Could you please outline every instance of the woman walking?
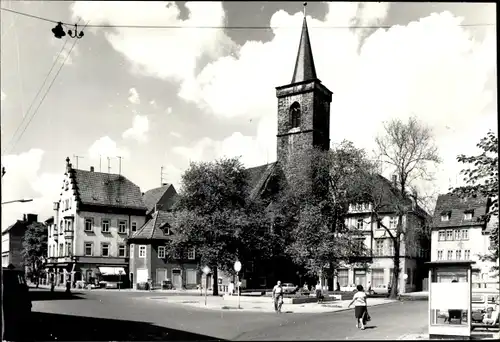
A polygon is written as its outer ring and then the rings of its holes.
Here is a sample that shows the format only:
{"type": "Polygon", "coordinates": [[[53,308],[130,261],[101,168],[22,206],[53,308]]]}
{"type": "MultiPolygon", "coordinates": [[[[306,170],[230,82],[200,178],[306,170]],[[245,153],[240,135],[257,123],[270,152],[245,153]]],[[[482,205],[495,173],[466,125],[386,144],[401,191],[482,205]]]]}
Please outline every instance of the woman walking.
{"type": "Polygon", "coordinates": [[[349,307],[353,304],[355,305],[355,309],[356,325],[357,328],[365,329],[365,321],[367,318],[368,313],[367,310],[367,296],[364,291],[363,286],[357,284],[357,291],[354,296],[352,302],[347,306],[349,307]]]}

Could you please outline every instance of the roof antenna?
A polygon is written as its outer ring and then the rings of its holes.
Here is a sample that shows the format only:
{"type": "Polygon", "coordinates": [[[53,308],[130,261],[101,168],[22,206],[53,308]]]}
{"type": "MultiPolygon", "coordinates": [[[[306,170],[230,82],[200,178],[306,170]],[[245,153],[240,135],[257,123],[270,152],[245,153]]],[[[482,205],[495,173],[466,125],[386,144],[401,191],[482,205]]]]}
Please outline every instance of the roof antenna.
{"type": "Polygon", "coordinates": [[[160,174],[161,180],[161,185],[159,186],[163,186],[164,184],[164,178],[165,174],[164,170],[163,172],[164,168],[165,167],[161,166],[161,170],[160,174]]]}
{"type": "Polygon", "coordinates": [[[307,2],[304,2],[303,5],[303,12],[305,18],[306,16],[306,10],[307,2]]]}
{"type": "Polygon", "coordinates": [[[101,159],[102,157],[99,153],[99,172],[103,171],[101,169],[101,164],[102,160],[101,159]]]}
{"type": "Polygon", "coordinates": [[[110,157],[107,157],[108,165],[108,174],[109,174],[111,169],[110,162],[110,157]]]}
{"type": "Polygon", "coordinates": [[[73,155],[74,159],[75,157],[76,163],[76,169],[78,169],[78,162],[80,158],[84,158],[83,156],[73,155]]]}
{"type": "Polygon", "coordinates": [[[121,175],[121,166],[122,158],[124,157],[120,156],[117,156],[117,157],[119,160],[119,175],[121,175]]]}

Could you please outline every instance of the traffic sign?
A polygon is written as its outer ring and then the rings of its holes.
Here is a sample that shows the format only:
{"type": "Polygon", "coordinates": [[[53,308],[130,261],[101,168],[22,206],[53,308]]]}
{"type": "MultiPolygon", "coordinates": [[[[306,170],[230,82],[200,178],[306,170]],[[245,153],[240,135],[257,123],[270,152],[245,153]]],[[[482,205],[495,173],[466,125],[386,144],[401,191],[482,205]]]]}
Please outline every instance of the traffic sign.
{"type": "Polygon", "coordinates": [[[240,261],[236,261],[234,264],[234,269],[237,273],[238,272],[240,271],[242,266],[240,261]]]}
{"type": "Polygon", "coordinates": [[[204,271],[202,272],[206,275],[209,274],[211,270],[209,266],[205,266],[202,271],[204,271]]]}

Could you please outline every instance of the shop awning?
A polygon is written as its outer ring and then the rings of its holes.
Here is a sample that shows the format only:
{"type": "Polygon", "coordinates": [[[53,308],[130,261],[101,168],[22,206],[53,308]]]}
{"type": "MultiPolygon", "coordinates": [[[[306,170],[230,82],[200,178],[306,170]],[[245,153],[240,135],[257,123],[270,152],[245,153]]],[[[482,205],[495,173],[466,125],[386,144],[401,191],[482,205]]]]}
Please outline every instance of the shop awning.
{"type": "Polygon", "coordinates": [[[123,267],[98,267],[101,274],[104,275],[124,275],[125,273],[125,271],[123,267]]]}

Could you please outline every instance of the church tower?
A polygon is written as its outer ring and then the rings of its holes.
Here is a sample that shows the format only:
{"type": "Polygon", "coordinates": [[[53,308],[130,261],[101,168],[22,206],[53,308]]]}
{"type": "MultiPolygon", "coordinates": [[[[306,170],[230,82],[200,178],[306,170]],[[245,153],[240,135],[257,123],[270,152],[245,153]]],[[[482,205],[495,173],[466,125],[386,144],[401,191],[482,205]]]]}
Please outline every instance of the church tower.
{"type": "Polygon", "coordinates": [[[328,151],[330,144],[330,105],[332,98],[332,92],[322,84],[317,77],[315,67],[307,25],[306,17],[304,17],[300,42],[291,84],[281,86],[276,88],[278,103],[277,161],[284,167],[303,150],[318,147],[328,151]]]}

